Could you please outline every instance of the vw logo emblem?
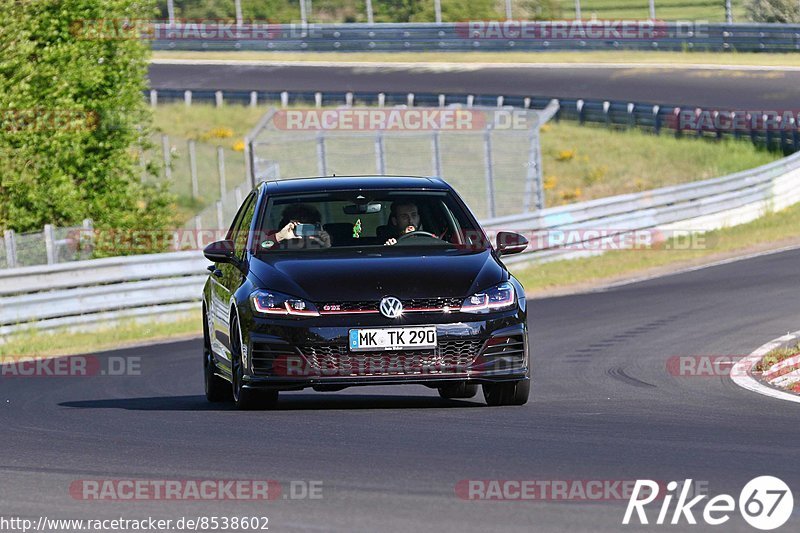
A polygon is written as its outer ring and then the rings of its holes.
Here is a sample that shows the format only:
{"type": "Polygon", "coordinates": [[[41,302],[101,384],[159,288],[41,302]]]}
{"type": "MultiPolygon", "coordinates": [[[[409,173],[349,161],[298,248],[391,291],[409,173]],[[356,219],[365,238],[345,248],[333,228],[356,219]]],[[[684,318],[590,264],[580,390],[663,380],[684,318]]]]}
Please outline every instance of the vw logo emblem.
{"type": "Polygon", "coordinates": [[[397,298],[390,296],[382,299],[380,303],[379,309],[382,315],[388,318],[397,318],[401,316],[403,311],[403,307],[401,301],[397,298]]]}

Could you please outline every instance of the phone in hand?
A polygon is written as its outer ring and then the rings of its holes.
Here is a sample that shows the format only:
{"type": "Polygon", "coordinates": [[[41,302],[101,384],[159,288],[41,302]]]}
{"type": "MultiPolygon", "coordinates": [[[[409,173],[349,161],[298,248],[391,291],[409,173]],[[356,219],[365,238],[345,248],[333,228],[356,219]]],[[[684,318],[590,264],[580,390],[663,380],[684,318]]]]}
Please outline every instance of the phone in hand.
{"type": "Polygon", "coordinates": [[[299,237],[319,236],[321,230],[318,224],[310,224],[300,223],[295,226],[294,231],[295,235],[299,237]]]}

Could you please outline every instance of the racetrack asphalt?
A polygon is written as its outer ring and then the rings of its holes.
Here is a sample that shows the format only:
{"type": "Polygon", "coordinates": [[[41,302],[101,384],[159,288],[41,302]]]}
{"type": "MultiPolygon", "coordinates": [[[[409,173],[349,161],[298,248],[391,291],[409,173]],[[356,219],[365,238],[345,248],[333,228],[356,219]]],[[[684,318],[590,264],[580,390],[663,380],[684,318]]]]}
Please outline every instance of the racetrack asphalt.
{"type": "MultiPolygon", "coordinates": [[[[775,337],[800,328],[800,250],[773,254],[595,292],[529,301],[534,374],[531,402],[521,407],[486,408],[479,398],[447,402],[423,386],[356,388],[333,393],[295,392],[282,394],[278,411],[238,412],[229,404],[207,404],[202,394],[200,339],[98,354],[101,362],[113,357],[141,358],[141,375],[81,377],[0,377],[2,516],[94,518],[106,517],[269,516],[271,531],[725,531],[755,531],[735,512],[725,526],[621,526],[625,501],[470,501],[459,498],[454,490],[459,480],[626,480],[646,478],[662,481],[692,479],[707,483],[709,494],[730,493],[736,500],[746,481],[761,475],[778,475],[795,491],[795,514],[780,531],[797,531],[800,483],[798,406],[745,391],[725,377],[677,376],[667,370],[670,357],[696,355],[743,355],[775,337]],[[69,485],[76,480],[109,478],[314,480],[323,482],[322,500],[236,501],[83,501],[70,496],[69,485]]],[[[648,515],[654,521],[658,505],[648,515]]]]}
{"type": "Polygon", "coordinates": [[[320,67],[299,65],[287,66],[239,65],[151,64],[149,74],[151,87],[158,89],[298,91],[305,92],[325,91],[366,93],[389,92],[415,92],[461,94],[491,94],[511,96],[533,96],[567,98],[603,99],[673,105],[692,105],[711,109],[779,111],[796,110],[800,96],[800,72],[776,70],[723,70],[688,68],[677,65],[672,69],[640,67],[556,68],[540,67],[534,68],[516,67],[483,69],[477,66],[407,68],[403,66],[332,66],[320,67]]]}

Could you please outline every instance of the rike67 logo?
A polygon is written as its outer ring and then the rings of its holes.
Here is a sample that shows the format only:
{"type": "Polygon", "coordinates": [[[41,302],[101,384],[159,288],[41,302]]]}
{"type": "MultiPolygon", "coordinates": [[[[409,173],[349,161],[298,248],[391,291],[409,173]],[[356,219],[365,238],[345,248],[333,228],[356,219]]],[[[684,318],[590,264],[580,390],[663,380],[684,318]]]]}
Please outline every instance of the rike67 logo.
{"type": "MultiPolygon", "coordinates": [[[[692,480],[688,478],[683,484],[673,481],[667,484],[665,493],[661,494],[659,482],[649,480],[637,480],[627,506],[622,524],[627,525],[637,522],[644,525],[651,524],[644,507],[660,498],[661,506],[654,524],[698,524],[695,513],[700,514],[704,522],[709,525],[722,525],[729,521],[737,506],[737,502],[732,495],[722,494],[713,497],[701,504],[709,495],[702,494],[689,499],[692,480]],[[670,507],[676,495],[678,499],[670,516],[670,507]]],[[[748,482],[738,496],[738,510],[744,520],[753,527],[760,530],[773,530],[785,524],[792,515],[794,504],[792,493],[788,485],[778,478],[771,476],[760,476],[748,482]]]]}

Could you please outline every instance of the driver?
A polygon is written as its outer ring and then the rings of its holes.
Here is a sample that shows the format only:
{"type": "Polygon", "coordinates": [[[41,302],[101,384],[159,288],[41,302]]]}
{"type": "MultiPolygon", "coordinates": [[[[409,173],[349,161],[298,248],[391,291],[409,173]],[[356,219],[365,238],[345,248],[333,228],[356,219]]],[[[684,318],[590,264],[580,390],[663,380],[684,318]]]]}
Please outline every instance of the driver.
{"type": "Polygon", "coordinates": [[[398,237],[411,232],[422,230],[419,212],[417,205],[413,202],[405,200],[392,203],[390,210],[390,226],[397,237],[391,237],[385,243],[385,245],[396,245],[398,237]]]}

